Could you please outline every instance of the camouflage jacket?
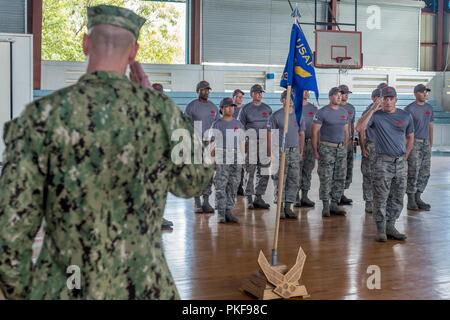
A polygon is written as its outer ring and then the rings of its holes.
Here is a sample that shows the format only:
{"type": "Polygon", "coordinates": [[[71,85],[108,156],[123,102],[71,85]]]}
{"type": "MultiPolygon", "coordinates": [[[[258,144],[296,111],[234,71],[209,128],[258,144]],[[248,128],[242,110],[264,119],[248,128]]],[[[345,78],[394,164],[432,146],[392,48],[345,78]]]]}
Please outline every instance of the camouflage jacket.
{"type": "Polygon", "coordinates": [[[84,75],[75,85],[62,89],[27,106],[21,116],[7,123],[4,129],[5,150],[0,181],[0,288],[8,298],[50,299],[175,299],[179,297],[162,251],[161,236],[162,217],[168,191],[179,197],[192,197],[201,193],[212,177],[212,168],[202,165],[183,164],[175,165],[171,160],[171,150],[179,141],[171,141],[171,133],[176,129],[187,129],[191,134],[194,130],[177,107],[168,97],[153,90],[140,87],[121,75],[101,71],[84,75]],[[46,222],[46,233],[40,256],[33,267],[31,260],[33,240],[44,218],[46,222]],[[68,266],[80,267],[80,289],[68,290],[68,266]]]}

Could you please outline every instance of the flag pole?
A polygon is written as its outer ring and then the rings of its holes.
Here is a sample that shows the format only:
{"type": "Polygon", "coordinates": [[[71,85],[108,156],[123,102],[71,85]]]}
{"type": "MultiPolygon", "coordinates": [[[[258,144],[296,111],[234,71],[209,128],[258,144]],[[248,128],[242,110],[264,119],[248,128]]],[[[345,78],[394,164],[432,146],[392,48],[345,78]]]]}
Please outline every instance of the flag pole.
{"type": "MultiPolygon", "coordinates": [[[[291,100],[292,85],[288,85],[287,89],[287,93],[284,106],[284,126],[281,149],[280,164],[278,175],[278,186],[277,203],[276,218],[275,231],[272,250],[272,266],[277,265],[277,250],[279,233],[280,215],[281,215],[282,199],[284,192],[285,178],[284,180],[285,167],[286,151],[285,147],[286,137],[288,131],[289,123],[289,111],[291,100]]],[[[294,23],[299,24],[297,19],[301,16],[297,6],[294,9],[289,1],[292,11],[291,15],[294,19],[294,23]]]]}
{"type": "Polygon", "coordinates": [[[277,249],[279,232],[280,216],[281,215],[282,199],[284,192],[284,186],[285,182],[284,176],[285,170],[286,148],[285,149],[286,136],[288,131],[289,125],[289,110],[291,102],[291,97],[292,87],[290,84],[287,89],[287,93],[284,106],[284,125],[282,141],[281,150],[280,162],[280,166],[278,174],[278,187],[277,202],[276,219],[275,232],[273,244],[272,255],[272,266],[277,265],[277,249]]]}

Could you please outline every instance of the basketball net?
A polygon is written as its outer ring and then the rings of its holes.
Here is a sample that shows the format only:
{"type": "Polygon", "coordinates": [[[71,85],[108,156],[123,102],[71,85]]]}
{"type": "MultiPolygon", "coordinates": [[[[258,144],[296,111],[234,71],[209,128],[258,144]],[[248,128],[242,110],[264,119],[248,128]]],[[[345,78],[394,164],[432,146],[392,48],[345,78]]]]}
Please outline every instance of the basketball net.
{"type": "Polygon", "coordinates": [[[340,80],[341,75],[347,75],[349,67],[349,63],[352,58],[350,57],[336,57],[332,59],[334,59],[338,65],[338,81],[339,85],[341,82],[341,78],[340,80]]]}

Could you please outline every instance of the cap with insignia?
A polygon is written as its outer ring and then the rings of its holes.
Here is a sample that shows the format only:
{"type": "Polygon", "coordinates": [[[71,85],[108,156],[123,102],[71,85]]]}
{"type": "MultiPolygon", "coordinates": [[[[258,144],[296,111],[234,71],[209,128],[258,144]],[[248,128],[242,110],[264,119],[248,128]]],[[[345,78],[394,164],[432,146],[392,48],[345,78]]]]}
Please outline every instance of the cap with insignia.
{"type": "Polygon", "coordinates": [[[162,93],[164,92],[163,85],[159,83],[154,83],[153,85],[152,83],[152,88],[157,91],[162,93]]]}
{"type": "Polygon", "coordinates": [[[376,89],[372,91],[372,95],[370,95],[374,98],[376,98],[380,97],[381,91],[381,89],[376,89]]]}
{"type": "Polygon", "coordinates": [[[208,81],[203,80],[199,82],[196,87],[196,92],[198,92],[202,89],[207,89],[212,90],[208,81]]]}
{"type": "Polygon", "coordinates": [[[330,89],[329,93],[329,97],[333,96],[341,92],[341,91],[338,87],[334,87],[330,89]]]}
{"type": "Polygon", "coordinates": [[[100,5],[96,6],[87,8],[88,22],[87,27],[89,29],[97,25],[103,24],[107,24],[112,25],[123,28],[129,31],[138,39],[140,29],[146,20],[138,15],[132,11],[128,9],[120,7],[108,5],[100,5]]]}
{"type": "Polygon", "coordinates": [[[426,92],[430,92],[432,90],[426,87],[426,86],[422,84],[418,84],[414,89],[414,93],[423,92],[428,91],[426,92]]]}
{"type": "Polygon", "coordinates": [[[263,93],[261,92],[265,92],[263,88],[260,84],[256,84],[252,86],[250,90],[250,93],[258,92],[263,93]]]}
{"type": "Polygon", "coordinates": [[[394,87],[387,86],[381,89],[381,96],[384,97],[397,97],[397,93],[394,87]]]}
{"type": "Polygon", "coordinates": [[[350,91],[348,86],[346,85],[341,85],[338,87],[341,93],[344,94],[348,94],[353,92],[351,91],[350,91]]]}
{"type": "Polygon", "coordinates": [[[229,106],[233,106],[235,107],[238,106],[234,103],[232,98],[228,97],[227,97],[223,99],[222,100],[220,103],[220,108],[226,107],[229,106]]]}
{"type": "Polygon", "coordinates": [[[380,83],[377,87],[377,89],[381,89],[388,86],[388,84],[384,82],[380,83]]]}
{"type": "Polygon", "coordinates": [[[242,90],[238,89],[236,89],[235,91],[234,89],[233,96],[234,97],[238,95],[238,94],[245,95],[245,94],[242,90]]]}
{"type": "MultiPolygon", "coordinates": [[[[286,90],[282,92],[281,95],[281,99],[286,99],[287,97],[287,90],[286,90]]],[[[291,100],[293,100],[293,96],[291,93],[291,100]]]]}

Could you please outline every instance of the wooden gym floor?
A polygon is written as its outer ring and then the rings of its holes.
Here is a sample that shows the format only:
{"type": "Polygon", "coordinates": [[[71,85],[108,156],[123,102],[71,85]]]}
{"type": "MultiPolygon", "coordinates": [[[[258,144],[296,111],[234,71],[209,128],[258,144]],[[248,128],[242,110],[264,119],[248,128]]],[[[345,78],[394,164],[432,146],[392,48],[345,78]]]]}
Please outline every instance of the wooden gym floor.
{"type": "MultiPolygon", "coordinates": [[[[300,245],[308,256],[300,283],[306,286],[311,299],[450,299],[450,157],[432,156],[432,175],[423,198],[433,206],[431,212],[414,212],[406,210],[406,196],[404,210],[397,224],[399,230],[405,232],[409,238],[404,242],[390,241],[383,243],[374,242],[375,226],[371,215],[364,212],[359,159],[355,161],[353,182],[346,195],[354,200],[354,205],[346,207],[348,211],[347,217],[321,218],[322,205],[318,200],[318,179],[315,167],[310,198],[316,202],[316,208],[299,210],[299,220],[281,221],[278,247],[279,261],[290,268],[295,260],[300,245]],[[381,273],[381,289],[369,290],[366,283],[370,275],[366,272],[371,265],[379,266],[381,273]]],[[[270,263],[275,221],[275,206],[273,202],[273,183],[271,179],[265,200],[271,202],[270,210],[247,210],[244,198],[239,196],[235,213],[241,220],[240,224],[218,224],[216,215],[193,214],[193,200],[185,200],[170,196],[167,203],[165,217],[174,222],[173,231],[163,231],[163,242],[167,260],[182,299],[252,299],[247,295],[239,291],[241,282],[258,269],[257,260],[258,252],[262,250],[270,263]]]]}

